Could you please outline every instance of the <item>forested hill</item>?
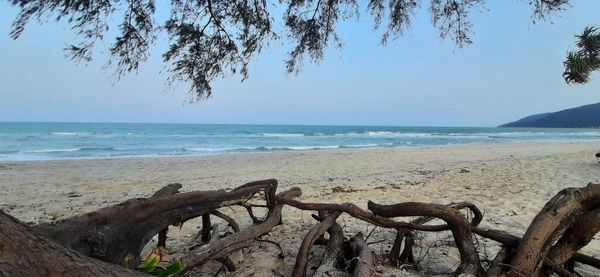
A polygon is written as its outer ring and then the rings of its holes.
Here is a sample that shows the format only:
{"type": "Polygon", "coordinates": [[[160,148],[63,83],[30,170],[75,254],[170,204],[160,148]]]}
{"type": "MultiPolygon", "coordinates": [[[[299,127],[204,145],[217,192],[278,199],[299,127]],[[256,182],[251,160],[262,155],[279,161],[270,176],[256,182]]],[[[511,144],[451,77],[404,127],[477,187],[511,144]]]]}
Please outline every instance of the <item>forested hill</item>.
{"type": "Polygon", "coordinates": [[[555,112],[532,115],[513,122],[501,125],[498,127],[536,127],[571,128],[583,128],[600,127],[600,103],[596,103],[559,111],[555,112]]]}

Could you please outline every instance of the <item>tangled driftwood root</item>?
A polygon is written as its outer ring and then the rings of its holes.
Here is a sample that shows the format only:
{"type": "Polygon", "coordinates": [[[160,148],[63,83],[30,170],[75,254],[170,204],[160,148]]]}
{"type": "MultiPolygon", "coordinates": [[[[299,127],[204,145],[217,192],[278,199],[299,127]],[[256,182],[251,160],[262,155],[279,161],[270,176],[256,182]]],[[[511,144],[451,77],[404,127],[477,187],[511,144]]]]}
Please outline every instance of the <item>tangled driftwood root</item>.
{"type": "Polygon", "coordinates": [[[345,237],[342,228],[336,221],[342,213],[378,227],[396,230],[396,235],[391,252],[384,258],[391,267],[414,263],[415,232],[431,232],[450,231],[460,255],[460,263],[453,273],[480,276],[545,276],[555,273],[562,276],[576,276],[575,264],[580,263],[600,270],[600,260],[577,252],[591,241],[600,228],[600,185],[590,184],[585,187],[564,189],[551,199],[534,219],[522,239],[499,230],[478,227],[483,215],[475,205],[466,202],[448,205],[415,202],[380,204],[369,201],[367,211],[351,203],[308,203],[294,199],[302,194],[298,187],[277,194],[277,180],[271,179],[248,183],[230,191],[208,191],[179,193],[180,184],[169,184],[148,198],[134,199],[90,213],[72,217],[58,222],[28,226],[0,211],[0,275],[13,276],[142,276],[137,272],[123,267],[124,262],[132,267],[140,263],[140,250],[158,233],[158,247],[165,247],[168,228],[198,217],[202,217],[201,243],[184,255],[182,259],[186,271],[216,259],[232,272],[236,266],[228,259],[231,253],[249,246],[271,231],[275,226],[282,223],[282,209],[284,205],[316,212],[317,224],[306,233],[296,256],[293,276],[306,276],[312,248],[315,244],[325,245],[325,251],[313,274],[323,276],[331,269],[346,270],[354,276],[372,276],[381,257],[373,254],[361,233],[349,238],[345,237]],[[478,236],[498,242],[502,247],[490,263],[481,262],[474,240],[478,236]],[[243,206],[254,224],[243,228],[232,218],[217,208],[243,206]],[[211,222],[211,215],[223,219],[234,231],[218,237],[211,222]],[[266,218],[260,219],[252,212],[255,207],[267,208],[266,218]],[[265,205],[249,203],[259,195],[264,199],[265,205]],[[418,217],[408,222],[395,220],[399,217],[418,217]],[[433,219],[443,220],[445,224],[427,225],[433,219]]]}

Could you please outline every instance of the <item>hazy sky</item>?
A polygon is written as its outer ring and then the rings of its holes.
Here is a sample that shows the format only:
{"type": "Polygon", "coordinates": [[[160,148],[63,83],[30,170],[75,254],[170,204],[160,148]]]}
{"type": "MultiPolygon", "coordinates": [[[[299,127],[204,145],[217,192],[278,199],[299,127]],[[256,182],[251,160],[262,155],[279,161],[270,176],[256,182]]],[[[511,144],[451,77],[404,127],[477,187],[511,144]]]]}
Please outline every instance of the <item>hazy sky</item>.
{"type": "Polygon", "coordinates": [[[137,75],[129,75],[117,83],[102,67],[107,59],[101,46],[95,60],[86,66],[64,59],[62,48],[74,39],[62,23],[30,24],[19,40],[13,41],[9,38],[10,24],[18,11],[3,1],[0,5],[0,121],[149,122],[307,124],[448,126],[493,126],[531,114],[562,109],[600,101],[600,74],[595,74],[593,82],[583,86],[568,86],[562,80],[563,62],[566,51],[574,49],[574,35],[589,25],[600,25],[600,0],[572,0],[572,7],[556,16],[549,22],[531,23],[531,10],[523,0],[489,1],[488,10],[472,14],[474,45],[458,50],[450,40],[440,41],[425,11],[420,11],[406,35],[385,47],[379,46],[380,32],[373,32],[371,19],[365,13],[358,23],[353,21],[340,24],[339,33],[345,43],[343,50],[330,49],[320,65],[306,63],[300,76],[286,76],[284,61],[290,48],[276,43],[257,58],[250,68],[250,77],[241,84],[239,75],[213,82],[213,98],[194,104],[186,104],[186,86],[181,86],[168,94],[164,92],[164,75],[160,74],[161,67],[160,54],[166,44],[160,43],[151,59],[137,75]]]}

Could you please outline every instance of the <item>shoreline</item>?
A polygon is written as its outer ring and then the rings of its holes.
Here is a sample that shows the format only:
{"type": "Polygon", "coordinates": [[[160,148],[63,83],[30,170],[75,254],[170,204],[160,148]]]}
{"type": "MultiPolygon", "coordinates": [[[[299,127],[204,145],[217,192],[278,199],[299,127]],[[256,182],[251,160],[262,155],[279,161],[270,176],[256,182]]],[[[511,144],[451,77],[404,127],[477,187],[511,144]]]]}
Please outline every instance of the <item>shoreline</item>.
{"type": "Polygon", "coordinates": [[[46,162],[71,161],[106,160],[137,159],[160,159],[201,158],[220,157],[240,155],[239,156],[262,154],[297,153],[326,152],[331,151],[331,152],[364,151],[390,150],[413,149],[443,148],[464,147],[483,145],[498,145],[529,144],[568,144],[587,143],[592,144],[597,143],[599,147],[598,151],[600,151],[600,140],[528,140],[526,141],[503,141],[458,143],[434,145],[423,145],[407,146],[403,145],[387,147],[378,146],[370,147],[343,147],[331,148],[327,147],[319,148],[317,145],[315,148],[298,150],[296,149],[283,149],[260,151],[249,150],[246,152],[227,152],[211,154],[187,155],[153,155],[112,156],[108,157],[104,156],[88,157],[60,158],[39,159],[25,160],[4,160],[0,159],[0,165],[8,163],[46,162]]]}
{"type": "MultiPolygon", "coordinates": [[[[481,227],[500,229],[516,235],[522,235],[533,218],[550,198],[565,187],[581,187],[591,182],[600,183],[600,165],[594,155],[600,148],[600,142],[520,142],[513,143],[479,144],[388,149],[336,149],[196,157],[169,157],[5,162],[0,163],[0,209],[26,222],[34,223],[55,221],[119,203],[130,198],[147,197],[166,184],[177,182],[183,184],[181,191],[231,189],[250,181],[272,178],[279,180],[279,191],[296,186],[302,189],[300,200],[308,202],[350,202],[364,208],[369,200],[384,204],[413,201],[443,204],[464,201],[472,202],[485,212],[481,227]]],[[[253,247],[251,257],[245,257],[238,274],[278,272],[289,276],[301,240],[314,223],[309,214],[286,206],[283,211],[284,224],[275,228],[270,238],[281,243],[285,256],[284,260],[278,259],[279,249],[272,247],[253,247]]],[[[170,251],[176,252],[186,247],[200,225],[199,220],[193,220],[178,228],[171,228],[167,244],[170,251]]],[[[455,252],[448,254],[433,252],[424,264],[433,268],[424,268],[425,272],[442,272],[456,263],[455,252]]],[[[373,228],[363,224],[354,224],[352,218],[342,215],[340,221],[348,234],[367,233],[373,228]]],[[[372,249],[384,249],[392,243],[395,233],[388,231],[376,231],[372,239],[386,241],[372,249]]],[[[243,228],[251,224],[244,211],[222,210],[237,220],[243,228]]],[[[600,239],[597,235],[581,252],[594,255],[600,254],[600,239]]],[[[215,272],[211,266],[206,266],[207,272],[215,272]]],[[[395,276],[405,276],[400,272],[394,272],[395,276]]]]}
{"type": "MultiPolygon", "coordinates": [[[[183,183],[183,191],[231,188],[253,180],[277,178],[282,189],[294,186],[309,187],[313,183],[319,186],[351,185],[355,183],[376,187],[378,183],[413,180],[431,173],[442,173],[481,166],[483,171],[492,164],[510,169],[524,170],[521,160],[541,162],[547,159],[560,161],[568,157],[570,162],[586,163],[587,169],[594,171],[580,174],[569,172],[563,176],[587,181],[571,185],[582,186],[590,182],[600,182],[600,166],[593,155],[600,149],[600,142],[510,142],[506,143],[480,143],[438,146],[354,149],[329,149],[248,153],[200,156],[150,157],[130,157],[20,161],[0,161],[0,208],[27,201],[18,201],[21,196],[31,194],[50,202],[56,202],[64,194],[74,191],[78,193],[101,193],[104,201],[86,203],[91,207],[109,203],[114,204],[132,197],[144,197],[167,183],[183,183]],[[110,187],[120,194],[107,191],[110,187]]],[[[486,173],[485,178],[505,176],[507,182],[518,182],[514,171],[486,173]]],[[[558,169],[558,164],[541,163],[538,170],[551,171],[558,169]]],[[[451,178],[446,183],[452,184],[457,181],[451,178]]],[[[23,214],[36,214],[22,209],[23,214]]],[[[68,199],[70,203],[77,203],[76,199],[68,199]]],[[[45,219],[37,215],[37,221],[45,219]]],[[[30,200],[27,196],[20,200],[30,200]]],[[[476,178],[467,181],[477,182],[476,178]]]]}

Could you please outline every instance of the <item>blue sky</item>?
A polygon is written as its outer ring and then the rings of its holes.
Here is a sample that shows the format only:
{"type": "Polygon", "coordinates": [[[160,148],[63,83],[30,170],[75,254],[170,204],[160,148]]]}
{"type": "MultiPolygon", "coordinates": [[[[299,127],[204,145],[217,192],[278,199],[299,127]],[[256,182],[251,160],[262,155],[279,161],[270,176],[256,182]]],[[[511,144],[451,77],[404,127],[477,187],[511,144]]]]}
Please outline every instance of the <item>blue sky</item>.
{"type": "Polygon", "coordinates": [[[417,13],[412,27],[404,36],[384,47],[379,44],[381,32],[373,32],[372,20],[364,13],[360,21],[343,22],[338,31],[346,46],[342,50],[329,49],[324,60],[318,64],[306,63],[301,75],[286,75],[284,62],[289,46],[277,42],[255,59],[250,68],[250,77],[241,84],[239,75],[213,82],[213,97],[205,101],[190,104],[186,102],[185,84],[167,93],[164,89],[160,52],[166,47],[164,41],[158,44],[150,60],[137,75],[129,75],[117,82],[102,68],[107,58],[103,53],[108,42],[99,48],[94,61],[86,66],[64,59],[62,48],[74,39],[65,25],[51,22],[41,25],[33,22],[17,41],[9,39],[10,24],[18,11],[3,1],[0,5],[0,121],[149,122],[271,124],[397,125],[406,126],[494,126],[532,114],[600,102],[600,74],[595,74],[593,82],[583,86],[568,86],[562,79],[562,62],[567,51],[574,49],[574,35],[589,25],[599,25],[600,1],[581,0],[572,2],[572,7],[552,17],[552,22],[531,23],[531,11],[525,1],[510,0],[506,1],[488,1],[488,11],[475,12],[472,16],[474,45],[458,50],[451,41],[440,41],[425,9],[417,13]]]}

